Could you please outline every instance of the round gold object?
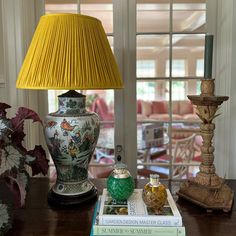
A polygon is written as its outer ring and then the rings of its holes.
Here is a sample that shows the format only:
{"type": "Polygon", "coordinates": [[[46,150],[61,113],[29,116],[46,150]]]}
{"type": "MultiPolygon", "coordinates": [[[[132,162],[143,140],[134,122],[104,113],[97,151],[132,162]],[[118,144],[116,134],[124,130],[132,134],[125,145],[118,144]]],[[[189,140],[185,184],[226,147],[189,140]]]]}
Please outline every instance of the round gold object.
{"type": "Polygon", "coordinates": [[[155,174],[151,174],[150,177],[150,182],[145,185],[143,191],[143,195],[142,193],[143,200],[147,207],[149,207],[151,211],[152,211],[156,214],[161,214],[162,212],[163,207],[165,204],[167,200],[167,196],[166,187],[162,184],[159,181],[159,175],[155,174]]]}

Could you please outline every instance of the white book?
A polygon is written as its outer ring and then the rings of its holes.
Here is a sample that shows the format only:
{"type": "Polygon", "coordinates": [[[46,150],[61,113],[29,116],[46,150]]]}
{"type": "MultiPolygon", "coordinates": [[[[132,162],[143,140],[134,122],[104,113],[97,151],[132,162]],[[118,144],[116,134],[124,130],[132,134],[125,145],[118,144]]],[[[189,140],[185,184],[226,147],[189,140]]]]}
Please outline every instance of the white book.
{"type": "Polygon", "coordinates": [[[133,226],[137,225],[146,226],[182,226],[182,218],[177,207],[173,198],[169,190],[167,188],[167,201],[163,208],[163,214],[156,215],[150,208],[146,206],[142,199],[142,189],[135,189],[128,201],[120,202],[115,202],[110,196],[105,188],[101,197],[101,203],[99,212],[98,217],[98,225],[128,225],[133,226]]]}

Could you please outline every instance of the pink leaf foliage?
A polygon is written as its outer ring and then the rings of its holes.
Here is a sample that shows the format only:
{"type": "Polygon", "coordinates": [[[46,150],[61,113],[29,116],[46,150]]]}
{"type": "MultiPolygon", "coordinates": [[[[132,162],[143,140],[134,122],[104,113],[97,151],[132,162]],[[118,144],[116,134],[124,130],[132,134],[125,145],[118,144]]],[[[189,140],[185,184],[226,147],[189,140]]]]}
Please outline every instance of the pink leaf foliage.
{"type": "Polygon", "coordinates": [[[46,157],[46,153],[42,147],[43,146],[37,145],[36,145],[34,149],[35,150],[32,150],[28,151],[28,155],[30,155],[34,157],[36,157],[35,161],[31,162],[32,174],[33,176],[38,174],[41,173],[45,175],[47,174],[48,170],[48,161],[46,157]]]}
{"type": "Polygon", "coordinates": [[[24,107],[20,107],[17,112],[16,116],[15,117],[11,119],[12,127],[14,131],[22,131],[23,133],[24,121],[27,119],[32,119],[34,123],[35,122],[40,122],[42,125],[42,122],[40,118],[37,113],[30,109],[24,107]]]}
{"type": "Polygon", "coordinates": [[[17,145],[18,150],[24,155],[28,152],[27,151],[23,145],[22,146],[22,142],[24,139],[25,135],[23,131],[15,131],[17,132],[13,132],[10,137],[11,137],[12,145],[13,143],[16,147],[17,145]]]}
{"type": "Polygon", "coordinates": [[[14,197],[14,204],[16,208],[19,208],[24,206],[25,205],[26,191],[28,184],[29,176],[27,172],[25,171],[21,172],[18,172],[16,176],[17,177],[9,176],[8,175],[8,180],[7,184],[14,197]]]}
{"type": "Polygon", "coordinates": [[[12,143],[14,143],[23,154],[27,154],[27,150],[22,146],[22,141],[23,141],[25,136],[24,131],[24,121],[27,119],[32,119],[34,123],[35,122],[40,122],[42,125],[42,122],[37,113],[30,109],[24,107],[20,107],[17,112],[16,116],[10,120],[12,129],[14,131],[11,133],[11,137],[12,143]]]}
{"type": "Polygon", "coordinates": [[[5,117],[6,117],[6,109],[11,108],[11,106],[5,103],[0,103],[0,118],[5,117]]]}
{"type": "Polygon", "coordinates": [[[27,189],[28,180],[29,176],[25,169],[25,164],[32,168],[32,174],[35,175],[42,173],[46,176],[48,169],[48,161],[46,157],[46,154],[42,146],[38,145],[32,150],[28,151],[22,144],[25,136],[24,129],[24,120],[30,119],[34,122],[38,122],[43,123],[35,111],[22,107],[19,108],[15,117],[10,119],[6,117],[6,109],[10,108],[10,106],[4,103],[0,103],[0,177],[6,180],[5,182],[11,191],[14,198],[14,205],[17,207],[21,207],[25,204],[25,200],[27,189]]]}

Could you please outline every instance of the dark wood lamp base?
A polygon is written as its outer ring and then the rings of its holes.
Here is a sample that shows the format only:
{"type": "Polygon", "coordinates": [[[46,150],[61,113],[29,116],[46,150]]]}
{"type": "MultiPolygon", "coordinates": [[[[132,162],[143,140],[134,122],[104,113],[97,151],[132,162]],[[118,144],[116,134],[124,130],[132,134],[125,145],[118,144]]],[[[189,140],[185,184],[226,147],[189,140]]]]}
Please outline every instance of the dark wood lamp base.
{"type": "Polygon", "coordinates": [[[80,205],[86,202],[92,201],[96,199],[97,199],[97,190],[94,186],[89,192],[80,195],[74,196],[65,196],[57,194],[51,189],[48,194],[48,203],[53,206],[67,206],[65,207],[71,206],[80,205]]]}

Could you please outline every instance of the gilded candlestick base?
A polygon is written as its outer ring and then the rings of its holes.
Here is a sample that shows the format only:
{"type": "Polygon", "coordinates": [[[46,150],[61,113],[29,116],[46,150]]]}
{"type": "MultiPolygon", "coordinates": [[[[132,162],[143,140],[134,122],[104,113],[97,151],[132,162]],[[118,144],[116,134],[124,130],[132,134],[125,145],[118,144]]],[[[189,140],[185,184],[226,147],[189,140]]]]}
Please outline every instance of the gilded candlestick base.
{"type": "Polygon", "coordinates": [[[221,209],[227,212],[231,209],[233,201],[234,192],[225,184],[223,179],[218,176],[215,172],[214,159],[214,147],[212,144],[212,140],[214,136],[215,124],[212,122],[214,118],[218,116],[216,113],[219,105],[221,105],[224,101],[228,100],[228,96],[214,96],[214,79],[203,79],[201,82],[201,93],[199,96],[195,95],[189,95],[188,97],[193,104],[197,106],[197,114],[202,121],[202,123],[200,126],[200,133],[203,139],[203,144],[201,148],[201,155],[203,160],[200,166],[200,170],[197,174],[195,178],[192,178],[180,186],[180,190],[177,194],[182,197],[195,203],[209,210],[217,209],[221,209]]]}
{"type": "Polygon", "coordinates": [[[207,209],[208,211],[217,210],[223,210],[224,212],[228,212],[231,210],[233,202],[234,193],[231,189],[227,184],[225,184],[223,179],[221,179],[221,185],[217,187],[206,186],[198,183],[193,180],[188,180],[188,181],[181,184],[179,192],[177,193],[179,196],[184,198],[202,207],[207,209]]]}

